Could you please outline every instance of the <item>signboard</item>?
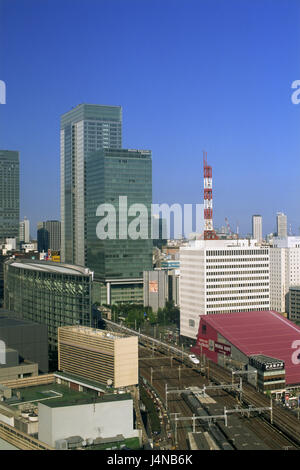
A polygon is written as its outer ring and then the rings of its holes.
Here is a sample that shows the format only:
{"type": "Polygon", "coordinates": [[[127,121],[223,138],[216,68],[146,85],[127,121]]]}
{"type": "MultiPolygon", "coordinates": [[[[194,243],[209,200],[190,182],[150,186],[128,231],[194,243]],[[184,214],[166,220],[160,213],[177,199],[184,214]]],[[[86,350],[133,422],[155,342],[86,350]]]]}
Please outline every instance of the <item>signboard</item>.
{"type": "Polygon", "coordinates": [[[214,348],[215,352],[227,355],[227,356],[231,354],[231,346],[223,343],[215,342],[214,348]]]}
{"type": "Polygon", "coordinates": [[[279,370],[284,368],[284,363],[282,362],[271,362],[269,363],[265,363],[265,370],[279,370]]]}
{"type": "Polygon", "coordinates": [[[149,292],[152,293],[157,293],[158,291],[158,282],[156,281],[149,281],[149,292]]]}
{"type": "Polygon", "coordinates": [[[209,345],[209,344],[207,339],[199,338],[198,337],[197,344],[201,349],[201,345],[202,347],[203,348],[208,349],[209,345]]]}

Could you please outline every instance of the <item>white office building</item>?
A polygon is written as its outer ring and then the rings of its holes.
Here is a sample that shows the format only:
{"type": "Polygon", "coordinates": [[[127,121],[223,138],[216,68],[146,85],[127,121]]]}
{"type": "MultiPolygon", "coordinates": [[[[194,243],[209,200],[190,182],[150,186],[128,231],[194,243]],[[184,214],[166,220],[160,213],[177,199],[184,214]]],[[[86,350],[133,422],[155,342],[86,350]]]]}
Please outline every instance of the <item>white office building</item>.
{"type": "Polygon", "coordinates": [[[19,238],[20,242],[27,243],[31,242],[30,241],[30,224],[29,220],[25,217],[24,216],[24,220],[19,222],[19,238]]]}
{"type": "Polygon", "coordinates": [[[180,335],[195,339],[198,332],[199,320],[200,315],[248,311],[269,310],[270,306],[269,289],[269,247],[257,246],[256,240],[198,240],[190,242],[188,246],[180,248],[180,335]]]}
{"type": "Polygon", "coordinates": [[[252,218],[252,235],[253,239],[256,239],[260,244],[262,241],[262,216],[260,215],[253,215],[252,218]]]}
{"type": "Polygon", "coordinates": [[[288,312],[289,301],[288,296],[290,286],[300,286],[300,237],[292,236],[291,237],[279,238],[274,238],[272,248],[270,248],[270,305],[271,309],[281,312],[288,312]]]}
{"type": "Polygon", "coordinates": [[[277,223],[277,236],[280,238],[286,238],[287,236],[287,217],[284,213],[278,212],[276,217],[277,223]]]}

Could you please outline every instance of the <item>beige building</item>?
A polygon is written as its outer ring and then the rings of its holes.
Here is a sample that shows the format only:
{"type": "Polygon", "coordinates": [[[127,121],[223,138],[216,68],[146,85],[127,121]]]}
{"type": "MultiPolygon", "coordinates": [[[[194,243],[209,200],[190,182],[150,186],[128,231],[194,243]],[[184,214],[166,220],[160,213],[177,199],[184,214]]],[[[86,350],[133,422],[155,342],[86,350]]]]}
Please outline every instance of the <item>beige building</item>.
{"type": "Polygon", "coordinates": [[[99,382],[105,385],[111,385],[116,388],[138,384],[138,338],[135,336],[129,337],[119,333],[108,332],[104,330],[96,329],[80,326],[58,327],[58,361],[59,370],[95,381],[99,382]]]}

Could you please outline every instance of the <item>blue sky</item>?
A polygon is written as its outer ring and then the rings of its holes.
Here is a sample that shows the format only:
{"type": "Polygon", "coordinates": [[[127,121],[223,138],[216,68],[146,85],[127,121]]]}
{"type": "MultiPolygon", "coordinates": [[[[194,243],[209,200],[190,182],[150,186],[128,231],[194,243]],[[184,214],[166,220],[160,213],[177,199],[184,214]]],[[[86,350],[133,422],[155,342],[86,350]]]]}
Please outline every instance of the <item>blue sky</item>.
{"type": "Polygon", "coordinates": [[[275,230],[276,211],[286,212],[294,233],[300,233],[300,106],[291,103],[292,82],[300,78],[300,0],[0,0],[0,79],[7,83],[7,103],[0,106],[0,148],[20,150],[21,166],[21,216],[26,215],[31,221],[31,234],[35,235],[37,220],[59,218],[59,116],[81,102],[118,105],[123,106],[123,147],[152,149],[153,155],[153,203],[201,203],[203,196],[202,169],[202,149],[207,150],[209,163],[213,166],[214,224],[221,227],[226,216],[233,228],[238,222],[242,233],[251,232],[251,214],[262,214],[264,234],[275,230]]]}

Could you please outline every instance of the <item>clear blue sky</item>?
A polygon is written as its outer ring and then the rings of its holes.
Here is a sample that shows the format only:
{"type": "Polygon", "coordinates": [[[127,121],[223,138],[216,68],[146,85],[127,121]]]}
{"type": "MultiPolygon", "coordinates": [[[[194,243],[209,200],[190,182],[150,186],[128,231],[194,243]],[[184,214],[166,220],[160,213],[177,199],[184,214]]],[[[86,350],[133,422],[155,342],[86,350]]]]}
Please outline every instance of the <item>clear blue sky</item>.
{"type": "Polygon", "coordinates": [[[258,213],[264,217],[263,233],[274,231],[276,211],[285,211],[295,233],[300,225],[300,106],[291,103],[291,83],[300,78],[300,0],[0,0],[0,78],[7,84],[7,105],[0,105],[0,148],[20,150],[21,163],[21,215],[31,219],[31,235],[35,235],[36,221],[59,217],[59,133],[60,115],[81,102],[118,105],[123,107],[123,147],[152,149],[153,155],[153,203],[201,203],[203,195],[202,170],[202,150],[207,149],[209,163],[213,166],[214,188],[214,221],[216,226],[223,225],[226,216],[234,228],[239,220],[240,233],[251,231],[251,215],[258,213]]]}

